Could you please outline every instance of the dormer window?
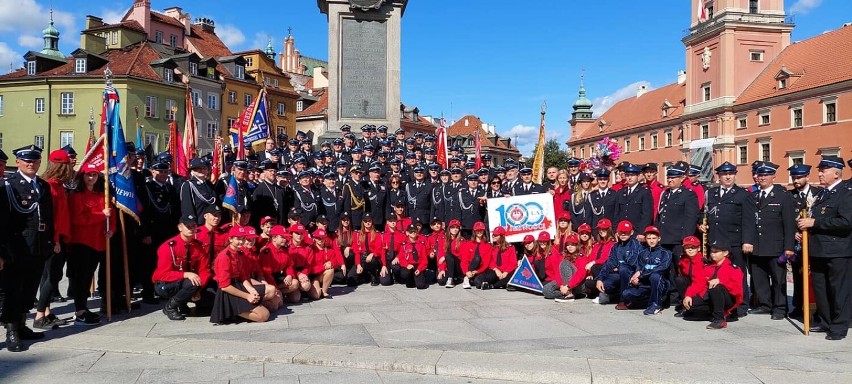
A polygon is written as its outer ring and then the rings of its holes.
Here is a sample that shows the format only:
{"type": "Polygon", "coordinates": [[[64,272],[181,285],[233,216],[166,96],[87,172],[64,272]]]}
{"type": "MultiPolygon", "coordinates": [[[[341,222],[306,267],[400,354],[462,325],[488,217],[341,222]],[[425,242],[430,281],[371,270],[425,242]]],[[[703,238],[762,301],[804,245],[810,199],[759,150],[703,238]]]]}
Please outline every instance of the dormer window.
{"type": "Polygon", "coordinates": [[[172,69],[167,68],[165,69],[164,70],[164,78],[165,82],[170,83],[174,81],[174,70],[172,69]]]}
{"type": "Polygon", "coordinates": [[[33,59],[33,61],[27,61],[27,75],[35,75],[36,73],[36,63],[33,59]]]}
{"type": "Polygon", "coordinates": [[[782,78],[778,80],[778,89],[786,89],[787,87],[787,78],[782,78]]]}
{"type": "Polygon", "coordinates": [[[599,132],[603,132],[604,127],[607,125],[606,121],[604,119],[600,119],[598,123],[599,128],[599,132]]]}
{"type": "Polygon", "coordinates": [[[669,117],[669,111],[672,106],[672,104],[667,100],[666,99],[661,107],[662,113],[662,117],[669,117]]]}
{"type": "Polygon", "coordinates": [[[794,80],[795,82],[794,78],[802,75],[795,73],[784,66],[783,66],[776,75],[775,78],[777,82],[777,90],[787,89],[791,85],[794,80]]]}
{"type": "Polygon", "coordinates": [[[87,71],[86,59],[84,58],[78,58],[76,59],[75,60],[75,73],[86,73],[87,71]]]}
{"type": "Polygon", "coordinates": [[[245,70],[244,66],[240,65],[236,65],[235,77],[238,79],[244,79],[245,77],[245,70]]]}
{"type": "Polygon", "coordinates": [[[196,63],[190,63],[189,66],[191,75],[196,76],[198,75],[198,64],[196,63]]]}

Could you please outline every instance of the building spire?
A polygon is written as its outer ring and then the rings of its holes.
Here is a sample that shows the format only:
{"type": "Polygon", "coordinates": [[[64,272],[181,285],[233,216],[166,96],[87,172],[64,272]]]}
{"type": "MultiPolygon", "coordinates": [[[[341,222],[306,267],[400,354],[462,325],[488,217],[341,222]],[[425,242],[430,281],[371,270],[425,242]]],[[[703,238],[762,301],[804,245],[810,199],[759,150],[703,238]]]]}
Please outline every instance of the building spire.
{"type": "Polygon", "coordinates": [[[592,108],[593,104],[586,96],[586,91],[584,85],[585,69],[582,69],[580,77],[580,82],[578,94],[578,99],[574,102],[573,107],[572,120],[585,119],[591,119],[593,114],[592,108]]]}
{"type": "Polygon", "coordinates": [[[44,43],[43,48],[40,53],[65,61],[65,56],[59,50],[58,44],[60,35],[59,31],[55,27],[53,17],[53,9],[50,7],[49,16],[50,21],[48,27],[43,30],[43,35],[44,43]]]}
{"type": "Polygon", "coordinates": [[[273,42],[271,37],[268,41],[268,44],[265,50],[265,52],[266,56],[273,60],[275,59],[276,53],[273,47],[273,42]]]}

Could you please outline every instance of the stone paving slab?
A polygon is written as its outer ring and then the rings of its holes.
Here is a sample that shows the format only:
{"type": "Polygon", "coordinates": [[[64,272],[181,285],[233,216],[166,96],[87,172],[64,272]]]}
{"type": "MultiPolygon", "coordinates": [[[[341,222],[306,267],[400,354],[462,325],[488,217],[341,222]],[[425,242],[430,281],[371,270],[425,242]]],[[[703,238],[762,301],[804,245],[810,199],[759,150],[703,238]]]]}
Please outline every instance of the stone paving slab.
{"type": "Polygon", "coordinates": [[[436,375],[463,376],[490,379],[512,379],[519,381],[537,383],[591,383],[591,372],[586,359],[571,358],[551,355],[548,351],[542,351],[537,354],[522,355],[445,351],[436,367],[436,375]]]}
{"type": "Polygon", "coordinates": [[[705,364],[698,361],[694,363],[650,363],[635,361],[631,361],[600,359],[587,359],[592,373],[592,381],[596,384],[619,383],[660,383],[683,384],[687,383],[706,384],[761,384],[761,381],[746,369],[717,364],[705,364]]]}
{"type": "Polygon", "coordinates": [[[463,320],[434,320],[432,321],[419,321],[395,323],[368,324],[364,326],[379,346],[385,347],[404,348],[443,343],[466,343],[493,340],[490,336],[463,320]]]}
{"type": "Polygon", "coordinates": [[[369,347],[363,347],[314,345],[303,351],[293,358],[293,362],[297,364],[318,365],[325,366],[368,369],[387,371],[430,374],[435,374],[435,366],[443,352],[430,350],[397,349],[369,347]]]}

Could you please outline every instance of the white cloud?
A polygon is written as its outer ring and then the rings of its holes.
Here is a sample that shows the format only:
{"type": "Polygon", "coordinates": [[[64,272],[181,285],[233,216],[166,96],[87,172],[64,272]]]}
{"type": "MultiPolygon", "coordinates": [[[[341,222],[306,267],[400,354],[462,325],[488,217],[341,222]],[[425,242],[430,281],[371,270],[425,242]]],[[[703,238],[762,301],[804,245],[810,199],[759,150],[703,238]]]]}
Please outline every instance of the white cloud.
{"type": "Polygon", "coordinates": [[[602,114],[611,107],[618,102],[625,99],[636,96],[638,90],[640,86],[645,85],[648,91],[653,89],[648,81],[637,81],[617,90],[612,94],[600,97],[597,97],[592,100],[593,105],[592,109],[596,117],[602,114]]]}
{"type": "Polygon", "coordinates": [[[797,0],[790,8],[788,12],[790,14],[806,14],[821,4],[822,0],[797,0]]]}
{"type": "Polygon", "coordinates": [[[127,12],[127,10],[115,10],[103,9],[100,16],[105,23],[110,24],[114,24],[120,22],[123,17],[127,12]]]}
{"type": "Polygon", "coordinates": [[[0,42],[0,73],[8,73],[10,63],[12,69],[19,69],[22,65],[23,59],[21,54],[12,50],[5,42],[0,42]]]}
{"type": "Polygon", "coordinates": [[[501,137],[511,138],[513,145],[517,146],[522,155],[527,155],[531,154],[538,140],[538,132],[539,128],[537,127],[519,124],[514,126],[508,131],[500,134],[501,137]]]}
{"type": "MultiPolygon", "coordinates": [[[[272,37],[271,35],[265,32],[256,33],[254,38],[249,49],[256,49],[265,50],[269,42],[272,37]]],[[[274,38],[273,41],[273,48],[277,50],[278,49],[275,45],[274,38]]]]}
{"type": "Polygon", "coordinates": [[[18,45],[24,48],[30,48],[34,49],[43,47],[43,38],[35,36],[29,35],[22,35],[18,37],[18,45]]]}
{"type": "MultiPolygon", "coordinates": [[[[39,3],[35,0],[0,0],[0,32],[15,31],[24,34],[31,34],[39,32],[49,24],[48,7],[39,3]]],[[[72,35],[75,29],[74,24],[74,16],[69,12],[65,12],[54,9],[53,14],[53,19],[55,24],[61,33],[72,35]]]]}
{"type": "Polygon", "coordinates": [[[235,26],[227,24],[216,26],[216,34],[229,49],[234,50],[241,46],[246,40],[245,36],[240,29],[235,26]]]}

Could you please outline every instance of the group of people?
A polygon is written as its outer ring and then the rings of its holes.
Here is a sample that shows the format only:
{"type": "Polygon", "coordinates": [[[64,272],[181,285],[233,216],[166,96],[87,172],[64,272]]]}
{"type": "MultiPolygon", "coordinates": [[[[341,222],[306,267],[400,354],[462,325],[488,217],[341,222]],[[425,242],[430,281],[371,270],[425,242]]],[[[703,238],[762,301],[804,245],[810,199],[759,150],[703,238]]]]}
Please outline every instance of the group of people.
{"type": "MultiPolygon", "coordinates": [[[[6,326],[6,349],[23,351],[23,340],[44,337],[25,325],[38,295],[33,327],[48,330],[66,323],[50,312],[63,272],[67,274],[77,324],[99,324],[100,316],[87,308],[91,287],[113,300],[112,308],[122,308],[126,299],[123,284],[113,284],[109,293],[103,278],[110,273],[114,282],[124,278],[121,258],[113,257],[110,272],[103,265],[108,242],[118,251],[126,241],[131,283],[142,287],[142,302],[163,305],[163,312],[170,320],[182,320],[192,312],[210,311],[210,322],[265,321],[286,303],[331,298],[330,285],[402,285],[423,290],[433,284],[449,288],[510,289],[509,280],[525,256],[543,284],[543,297],[565,303],[585,297],[598,304],[614,303],[617,309],[641,308],[650,316],[672,306],[677,317],[709,315],[709,329],[725,328],[730,320],[750,314],[768,314],[773,319],[802,316],[801,297],[805,289],[797,284],[792,309],[786,305],[786,264],[801,276],[801,232],[810,233],[811,271],[817,306],[815,331],[824,331],[831,340],[845,338],[852,313],[852,182],[842,180],[843,159],[826,156],[818,165],[821,188],[810,185],[808,165],[791,166],[792,190],[774,182],[778,165],[756,161],[751,168],[755,184],[745,189],[736,184],[737,167],[727,162],[715,169],[719,185],[708,189],[696,180],[702,168],[679,161],[665,169],[665,185],[659,181],[657,163],[637,165],[626,162],[589,172],[576,157],[569,159],[567,169],[547,168],[545,183],[533,183],[531,168],[510,160],[497,167],[484,155],[479,168],[457,147],[451,148],[446,169],[436,157],[435,136],[419,134],[406,138],[402,129],[389,138],[386,127],[364,126],[359,140],[344,126],[344,138],[319,144],[317,151],[302,131],[292,140],[284,135],[268,139],[263,151],[236,154],[225,145],[223,174],[212,180],[210,158],[191,158],[187,177],[176,174],[168,152],[147,160],[143,152],[127,148],[141,210],[138,222],[104,201],[103,169],[87,163],[75,172],[76,154],[70,146],[50,152],[46,169],[40,176],[42,150],[31,145],[15,151],[17,171],[4,178],[5,192],[0,195],[0,319],[6,326]],[[506,241],[507,229],[487,222],[486,207],[490,198],[549,193],[554,200],[556,231],[528,235],[519,244],[506,241]],[[114,237],[118,220],[124,221],[124,232],[114,237]]],[[[0,150],[0,164],[5,172],[6,156],[0,150]]]]}

